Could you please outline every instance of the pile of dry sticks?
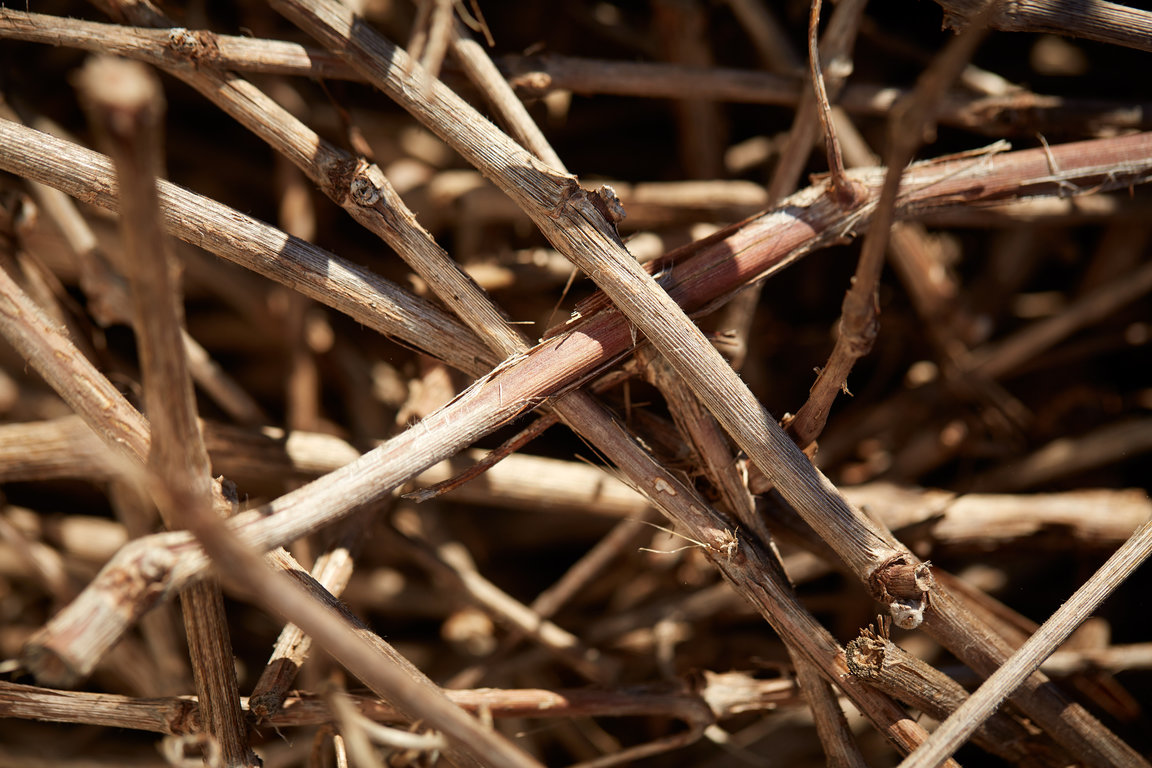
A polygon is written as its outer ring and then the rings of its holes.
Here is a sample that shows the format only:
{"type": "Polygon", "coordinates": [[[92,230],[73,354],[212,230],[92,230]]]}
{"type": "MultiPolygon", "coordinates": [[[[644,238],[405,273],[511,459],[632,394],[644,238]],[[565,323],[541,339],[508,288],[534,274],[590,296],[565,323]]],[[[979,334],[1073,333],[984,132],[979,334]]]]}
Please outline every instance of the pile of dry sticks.
{"type": "Polygon", "coordinates": [[[1152,14],[1108,3],[836,2],[477,3],[286,0],[164,8],[143,0],[0,11],[0,620],[0,765],[175,765],[897,765],[1148,766],[1152,647],[1146,614],[1152,391],[1151,132],[1143,71],[1152,52],[1152,14]]]}

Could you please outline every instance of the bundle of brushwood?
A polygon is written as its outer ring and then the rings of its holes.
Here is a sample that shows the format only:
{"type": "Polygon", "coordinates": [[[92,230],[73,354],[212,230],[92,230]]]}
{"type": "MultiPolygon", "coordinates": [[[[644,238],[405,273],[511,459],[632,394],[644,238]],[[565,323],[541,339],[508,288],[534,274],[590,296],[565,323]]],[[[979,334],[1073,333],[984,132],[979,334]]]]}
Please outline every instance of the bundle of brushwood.
{"type": "Polygon", "coordinates": [[[646,3],[278,0],[159,5],[147,0],[0,8],[0,762],[0,766],[749,766],[1149,766],[1152,642],[1148,613],[1152,456],[1152,102],[1142,76],[1152,53],[1152,13],[1104,2],[793,2],[650,0],[646,3]]]}

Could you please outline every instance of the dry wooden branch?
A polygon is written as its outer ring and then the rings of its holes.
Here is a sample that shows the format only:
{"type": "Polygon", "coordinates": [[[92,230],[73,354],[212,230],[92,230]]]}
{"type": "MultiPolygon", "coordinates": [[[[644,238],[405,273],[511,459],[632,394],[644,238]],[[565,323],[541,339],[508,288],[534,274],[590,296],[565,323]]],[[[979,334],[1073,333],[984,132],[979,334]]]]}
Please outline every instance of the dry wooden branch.
{"type": "MultiPolygon", "coordinates": [[[[648,98],[674,98],[690,93],[706,93],[716,100],[777,105],[796,105],[806,89],[799,77],[745,70],[687,68],[662,63],[611,61],[549,55],[533,57],[506,57],[500,62],[516,87],[527,96],[538,96],[555,89],[587,94],[607,94],[648,98]]],[[[944,95],[940,122],[991,135],[1020,135],[1029,130],[1049,131],[1076,126],[1091,133],[1111,127],[1146,130],[1149,126],[1145,115],[1132,114],[1122,105],[1096,100],[1048,96],[1017,89],[1005,94],[973,95],[967,92],[954,92],[944,95]]],[[[838,103],[852,113],[875,116],[886,115],[893,105],[908,94],[906,89],[861,83],[846,84],[838,103]]]]}
{"type": "MultiPolygon", "coordinates": [[[[534,609],[522,622],[554,621],[636,681],[728,664],[797,665],[841,683],[845,661],[831,636],[849,636],[876,611],[854,578],[804,583],[806,613],[779,574],[760,522],[781,539],[787,573],[802,582],[841,566],[838,555],[774,492],[751,515],[744,481],[760,477],[673,373],[656,403],[638,361],[663,352],[603,295],[594,295],[535,349],[469,308],[493,302],[473,286],[410,275],[390,251],[431,250],[416,272],[469,273],[536,336],[569,300],[564,281],[577,274],[559,250],[547,251],[529,216],[478,172],[371,88],[307,76],[330,64],[355,81],[367,78],[328,52],[296,46],[295,80],[258,78],[264,90],[309,126],[304,133],[261,106],[249,86],[222,71],[247,71],[249,60],[215,55],[241,41],[189,29],[145,30],[0,11],[0,35],[12,40],[11,97],[31,123],[36,111],[61,116],[65,132],[83,133],[55,81],[80,58],[70,45],[124,49],[232,96],[273,145],[297,157],[320,145],[312,178],[333,155],[313,135],[377,161],[408,209],[367,173],[357,192],[386,196],[390,250],[331,210],[278,150],[246,152],[253,139],[186,88],[172,88],[171,165],[181,183],[266,218],[279,208],[282,228],[402,281],[458,315],[424,338],[412,330],[404,348],[298,294],[295,280],[347,314],[373,315],[355,290],[340,299],[327,254],[300,270],[272,247],[266,260],[245,255],[245,222],[167,208],[253,263],[279,264],[281,287],[185,247],[190,327],[209,354],[258,400],[265,422],[289,431],[202,423],[210,458],[256,509],[226,525],[258,551],[302,532],[328,531],[290,544],[305,561],[368,500],[379,511],[394,481],[490,432],[497,422],[540,406],[548,412],[462,476],[463,455],[435,479],[481,477],[419,508],[401,500],[394,513],[468,549],[459,575],[483,574],[534,609]],[[695,545],[619,519],[661,512],[695,545]],[[511,450],[572,457],[584,442],[590,466],[511,455],[511,450]],[[285,212],[290,199],[321,203],[307,227],[285,212]],[[409,433],[361,461],[358,453],[426,415],[409,433]],[[562,469],[572,493],[535,482],[562,469]],[[439,412],[435,408],[481,375],[477,388],[439,412]],[[466,375],[418,353],[435,347],[466,375]],[[607,370],[615,383],[587,398],[607,370]]],[[[885,477],[903,485],[841,492],[921,557],[956,566],[969,585],[939,571],[924,627],[965,658],[949,675],[974,689],[1036,628],[980,589],[1036,613],[1148,514],[1147,494],[954,495],[963,488],[1042,482],[1046,489],[1140,484],[1147,430],[1132,419],[1146,403],[1137,354],[1149,339],[1142,291],[1113,281],[1139,274],[1147,244],[1146,137],[1115,137],[1148,119],[1137,87],[1101,69],[1140,54],[1116,49],[1089,61],[1068,42],[1006,34],[991,36],[980,60],[998,73],[968,70],[939,104],[951,126],[924,153],[951,151],[982,131],[1034,140],[1108,135],[1108,141],[1020,153],[999,148],[910,166],[895,217],[972,231],[928,233],[880,288],[886,328],[813,458],[838,485],[885,477]],[[1030,336],[995,380],[971,367],[1020,329],[1030,336]],[[1031,68],[1060,98],[1041,97],[1012,85],[1031,68]],[[1122,290],[1090,312],[1078,300],[1108,284],[1122,290]],[[1089,104],[1066,95],[1107,94],[1089,104]]],[[[636,187],[617,186],[628,249],[701,327],[773,412],[804,401],[804,378],[830,345],[828,328],[851,239],[873,226],[884,168],[849,171],[860,205],[837,210],[828,178],[768,211],[763,186],[740,180],[658,186],[688,196],[649,205],[645,180],[682,176],[663,98],[729,97],[745,73],[646,65],[648,81],[626,82],[632,62],[661,57],[654,11],[585,1],[550,8],[489,6],[500,47],[615,57],[621,83],[597,81],[609,68],[581,58],[591,91],[640,88],[643,99],[522,88],[570,169],[634,179],[636,187]],[[725,336],[729,315],[702,317],[767,276],[765,301],[746,307],[748,341],[725,336]],[[713,224],[753,218],[672,254],[669,249],[714,234],[713,224]],[[716,90],[684,89],[705,77],[716,90]]],[[[10,504],[0,511],[0,591],[17,618],[0,633],[0,659],[44,647],[46,664],[92,675],[91,689],[153,697],[193,691],[189,668],[165,674],[164,661],[185,655],[131,625],[143,609],[212,572],[208,551],[184,534],[124,542],[156,527],[152,501],[126,484],[103,446],[19,356],[0,351],[0,478],[10,504]],[[73,539],[90,514],[112,538],[73,539]]],[[[558,688],[569,672],[528,633],[502,628],[496,599],[487,618],[433,579],[373,525],[344,599],[361,616],[384,625],[422,672],[440,685],[496,689],[447,697],[477,716],[522,716],[541,703],[562,720],[492,724],[535,758],[613,762],[705,737],[684,758],[748,748],[774,728],[773,755],[791,764],[799,741],[816,765],[811,715],[833,713],[836,701],[720,724],[690,703],[664,711],[632,697],[640,717],[622,721],[518,687],[558,688]]],[[[0,180],[0,246],[8,271],[122,392],[142,392],[131,333],[100,304],[117,299],[73,252],[120,259],[114,216],[79,207],[92,231],[60,237],[47,198],[8,176],[0,180]]],[[[371,660],[391,653],[360,625],[331,626],[304,610],[320,652],[297,684],[317,693],[285,698],[275,726],[314,723],[315,749],[368,762],[372,729],[352,708],[331,659],[391,697],[371,660]]],[[[857,71],[876,85],[847,84],[842,95],[868,139],[879,135],[885,109],[942,42],[929,6],[908,14],[876,5],[862,16],[857,71]]],[[[761,181],[771,166],[817,164],[810,142],[777,160],[802,90],[800,67],[781,64],[788,77],[760,92],[786,108],[709,101],[740,144],[698,144],[701,156],[724,157],[727,175],[761,181]]],[[[204,526],[214,558],[263,593],[231,608],[239,673],[259,672],[274,632],[260,610],[291,620],[300,606],[224,534],[204,526]]],[[[1067,762],[1104,765],[1138,761],[1096,723],[1032,676],[1006,709],[1060,736],[1067,762]]],[[[1059,681],[1134,733],[1134,748],[1147,751],[1134,721],[1148,691],[1141,676],[1092,671],[1059,681]]],[[[742,67],[752,62],[750,3],[708,5],[701,51],[742,67]]],[[[264,4],[198,9],[178,23],[298,39],[264,4]]],[[[844,677],[848,697],[903,751],[924,737],[887,699],[844,677]]],[[[919,605],[928,566],[906,557],[887,569],[881,598],[906,590],[919,605]]],[[[299,732],[274,739],[271,720],[253,725],[263,760],[286,763],[308,749],[299,732]]],[[[22,759],[24,732],[74,730],[74,725],[0,722],[1,762],[22,759]]],[[[563,210],[590,203],[590,218],[614,220],[611,198],[560,189],[561,229],[582,230],[563,210]]],[[[122,22],[171,25],[146,1],[97,0],[122,22]]],[[[443,79],[474,105],[503,83],[491,72],[467,85],[450,58],[443,79]]],[[[361,26],[412,31],[411,8],[364,9],[361,26]]],[[[1141,640],[1131,612],[1108,606],[1091,625],[1141,640]]],[[[102,189],[83,158],[60,182],[88,196],[102,189]]],[[[70,145],[28,135],[17,155],[67,153],[70,145]]],[[[411,99],[427,101],[440,82],[410,69],[411,99]]],[[[854,140],[846,108],[831,115],[846,152],[854,140]]],[[[1065,647],[1126,651],[1086,632],[1065,647]]],[[[478,152],[508,158],[479,122],[478,152]]],[[[354,174],[317,183],[350,198],[354,174]]],[[[603,692],[624,708],[627,693],[610,674],[603,692]]],[[[292,48],[253,38],[252,57],[292,48]]],[[[1138,603],[1139,573],[1114,601],[1138,603]]],[[[97,745],[112,746],[117,731],[97,723],[97,745]]],[[[802,19],[786,17],[790,37],[803,44],[802,19]]],[[[937,653],[927,638],[910,636],[906,647],[937,653]]],[[[858,742],[871,762],[878,739],[866,733],[858,742]]],[[[183,731],[189,752],[215,744],[183,731]]],[[[416,718],[407,698],[391,723],[416,718]]],[[[832,89],[843,61],[823,64],[832,89]]],[[[520,140],[538,159],[551,150],[520,140]]],[[[731,690],[732,712],[749,700],[731,690]]],[[[834,50],[830,24],[820,52],[834,50]]]]}
{"type": "Polygon", "coordinates": [[[481,575],[459,545],[448,542],[436,544],[396,531],[395,536],[405,544],[405,551],[431,572],[435,578],[457,593],[478,604],[495,617],[527,637],[531,637],[540,645],[590,681],[607,684],[619,675],[611,659],[604,657],[597,649],[588,647],[583,641],[513,598],[481,575]]]}
{"type": "MultiPolygon", "coordinates": [[[[854,505],[868,510],[907,542],[935,547],[989,549],[1039,538],[1042,545],[1098,548],[1119,546],[1152,512],[1147,496],[1141,490],[1095,490],[1023,495],[979,493],[959,494],[937,490],[913,489],[880,482],[841,489],[854,505]]],[[[625,518],[643,516],[652,504],[625,482],[583,463],[514,454],[489,467],[482,481],[455,486],[448,497],[455,501],[483,506],[503,504],[511,508],[542,512],[577,513],[625,518]]],[[[273,476],[304,481],[337,469],[358,457],[354,447],[332,436],[267,429],[258,432],[209,422],[203,426],[215,473],[243,479],[273,476]]],[[[106,479],[114,469],[106,464],[101,444],[76,416],[51,421],[0,425],[0,480],[7,482],[62,478],[106,479]]],[[[418,474],[406,488],[433,488],[458,476],[462,468],[484,460],[485,452],[470,451],[418,474]]],[[[106,542],[93,550],[68,549],[98,564],[110,557],[125,540],[123,534],[64,534],[71,547],[106,542]]],[[[75,518],[75,526],[82,526],[84,518],[75,518]]]]}
{"type": "MultiPolygon", "coordinates": [[[[975,182],[963,178],[965,171],[972,172],[974,164],[987,174],[981,174],[982,189],[995,197],[1005,194],[1006,189],[1034,189],[1053,184],[1048,170],[1049,158],[1054,156],[1062,168],[1072,164],[1075,157],[1086,167],[1087,178],[1096,181],[1111,176],[1117,184],[1143,172],[1131,162],[1131,156],[1142,156],[1140,146],[1141,136],[1075,147],[1055,147],[1050,154],[1037,151],[1018,153],[1006,164],[1007,170],[994,158],[983,160],[959,160],[954,166],[934,165],[924,167],[917,184],[909,184],[912,190],[921,192],[920,199],[907,207],[913,210],[929,207],[936,198],[923,195],[927,190],[942,195],[947,201],[975,182]],[[1099,149],[1124,153],[1125,160],[1116,167],[1101,167],[1099,149]],[[1030,183],[1008,186],[1009,179],[1022,177],[1030,183]],[[1117,170],[1134,176],[1117,177],[1117,170]]],[[[547,382],[546,387],[562,386],[580,375],[581,361],[600,360],[628,346],[630,336],[609,313],[602,313],[581,326],[579,332],[550,340],[525,358],[500,373],[500,378],[506,382],[498,391],[504,395],[500,400],[497,412],[485,414],[484,422],[494,426],[534,402],[541,382],[547,382]],[[543,365],[539,370],[549,372],[542,378],[532,372],[522,373],[528,378],[514,390],[504,378],[508,373],[529,363],[543,365]],[[563,345],[563,363],[558,369],[553,366],[563,345]],[[524,400],[516,400],[516,390],[523,392],[524,400]],[[521,387],[533,381],[526,391],[521,387]]],[[[828,226],[829,211],[820,211],[820,195],[809,192],[788,202],[787,214],[768,215],[748,225],[754,230],[758,223],[762,228],[776,224],[792,228],[792,239],[785,237],[772,241],[777,250],[768,261],[796,255],[792,248],[807,249],[813,226],[828,226]],[[797,203],[808,204],[807,209],[795,207],[797,203]],[[806,218],[813,213],[818,214],[814,220],[806,218]]],[[[704,243],[700,251],[700,263],[728,256],[734,251],[762,259],[766,256],[746,246],[748,231],[744,229],[733,234],[731,243],[717,239],[704,243]]],[[[704,301],[706,285],[700,285],[700,278],[709,276],[709,270],[685,269],[695,263],[681,262],[672,274],[684,281],[672,287],[679,297],[693,298],[692,288],[696,288],[696,301],[704,301]]],[[[361,476],[364,490],[352,492],[347,502],[353,506],[408,476],[412,470],[401,470],[392,483],[382,482],[382,475],[370,473],[361,476]],[[369,488],[373,489],[369,497],[360,496],[369,488]]],[[[475,405],[487,389],[488,403],[497,393],[496,388],[480,387],[454,404],[453,409],[478,415],[485,407],[475,405]]],[[[296,521],[301,525],[284,531],[288,540],[332,517],[328,512],[316,518],[296,521]]],[[[353,464],[345,473],[338,473],[330,478],[333,487],[349,489],[357,485],[349,480],[361,473],[353,464]]],[[[449,455],[473,439],[466,430],[455,434],[464,442],[436,448],[445,451],[438,457],[432,454],[428,463],[449,455]]],[[[439,420],[427,421],[421,425],[421,430],[430,428],[434,422],[453,429],[462,425],[450,419],[447,423],[439,420]]],[[[747,271],[724,274],[733,283],[739,283],[747,271]]],[[[293,506],[297,499],[291,495],[282,500],[284,507],[293,506]]],[[[751,274],[763,273],[763,259],[758,270],[753,267],[751,274]]],[[[373,463],[367,458],[360,466],[373,463]]],[[[753,237],[752,243],[760,242],[760,237],[753,237]]],[[[409,452],[404,459],[413,458],[409,452]]]]}
{"type": "MultiPolygon", "coordinates": [[[[939,94],[953,83],[983,38],[983,26],[976,25],[951,42],[922,74],[912,95],[895,109],[889,127],[890,146],[886,158],[888,169],[874,215],[874,224],[865,235],[857,268],[843,302],[836,343],[826,365],[821,368],[808,399],[786,426],[801,447],[807,446],[822,432],[833,402],[840,391],[848,393],[847,376],[857,360],[870,353],[879,329],[878,286],[904,169],[912,159],[926,129],[932,129],[939,94]]],[[[844,172],[833,163],[833,192],[836,199],[848,207],[857,193],[848,183],[839,179],[844,172]]],[[[831,134],[831,119],[822,117],[831,155],[840,153],[831,134]]]]}
{"type": "Polygon", "coordinates": [[[534,153],[542,161],[562,173],[568,172],[564,164],[499,71],[482,47],[472,40],[462,22],[456,20],[452,35],[451,44],[453,54],[461,64],[472,83],[481,88],[490,103],[510,132],[522,145],[534,153]]]}
{"type": "MultiPolygon", "coordinates": [[[[855,194],[844,175],[844,162],[831,115],[831,108],[819,51],[817,31],[819,27],[821,4],[820,0],[813,1],[809,17],[809,56],[810,74],[816,98],[816,112],[824,137],[833,195],[843,203],[850,204],[855,194]]],[[[859,16],[863,9],[863,4],[856,6],[849,6],[842,14],[855,23],[847,25],[854,29],[858,23],[859,16]]],[[[853,36],[842,34],[838,36],[849,38],[842,43],[842,48],[850,48],[853,36]]]]}
{"type": "MultiPolygon", "coordinates": [[[[126,256],[132,291],[135,327],[141,351],[145,401],[152,429],[148,463],[154,480],[165,490],[155,497],[172,503],[159,506],[169,527],[179,527],[187,517],[213,513],[213,491],[208,458],[200,432],[182,337],[182,304],[174,264],[161,229],[156,179],[163,175],[160,165],[163,100],[158,81],[148,70],[134,63],[103,59],[90,62],[79,76],[79,89],[98,134],[115,158],[126,256]]],[[[240,712],[239,694],[222,594],[217,584],[209,581],[193,586],[181,595],[186,631],[207,733],[215,740],[224,766],[249,766],[259,763],[248,744],[247,730],[240,712]]]]}
{"type": "Polygon", "coordinates": [[[798,680],[813,712],[818,732],[828,760],[827,765],[834,768],[862,768],[867,765],[852,735],[833,689],[826,679],[821,676],[808,659],[800,657],[794,659],[798,680]]]}
{"type": "MultiPolygon", "coordinates": [[[[878,633],[871,627],[862,631],[860,636],[848,644],[846,651],[850,671],[898,699],[918,709],[938,721],[943,721],[968,698],[967,692],[957,683],[939,671],[908,653],[890,640],[882,629],[878,633]]],[[[973,740],[985,750],[1016,763],[1026,762],[1037,756],[1043,756],[1039,763],[1046,765],[1066,765],[1069,758],[1051,743],[1041,745],[1036,734],[1007,714],[997,713],[973,733],[973,740]]]]}
{"type": "MultiPolygon", "coordinates": [[[[745,712],[801,705],[803,699],[792,679],[757,680],[747,674],[702,671],[696,680],[618,690],[576,689],[489,689],[445,691],[452,701],[468,712],[488,711],[495,718],[520,717],[548,719],[576,716],[631,716],[650,714],[676,718],[703,725],[745,712]]],[[[142,699],[125,696],[57,690],[0,681],[0,711],[4,716],[58,722],[84,723],[168,734],[192,733],[198,726],[198,703],[186,697],[142,699]]],[[[267,725],[280,728],[330,723],[332,713],[318,696],[296,695],[288,697],[283,708],[268,719],[267,725]]],[[[403,715],[386,701],[363,696],[352,697],[360,713],[378,722],[403,722],[403,715]]]]}
{"type": "MultiPolygon", "coordinates": [[[[423,300],[360,267],[210,199],[160,181],[160,203],[166,230],[172,235],[249,268],[343,312],[386,335],[445,360],[464,370],[476,370],[479,361],[488,361],[491,356],[468,329],[423,300]]],[[[0,121],[0,141],[4,169],[35,179],[95,205],[116,210],[116,190],[111,163],[101,155],[8,121],[0,121]]]]}
{"type": "MultiPolygon", "coordinates": [[[[157,65],[200,62],[227,70],[314,78],[363,80],[363,76],[330,52],[285,41],[226,35],[174,26],[160,30],[91,22],[0,8],[0,36],[68,46],[146,60],[157,65]]],[[[702,94],[714,100],[787,106],[797,105],[806,90],[801,77],[782,71],[775,73],[714,67],[706,69],[663,63],[584,59],[551,54],[532,57],[503,57],[498,63],[519,91],[530,96],[557,90],[654,98],[679,98],[702,94]]],[[[1018,88],[1008,93],[988,95],[953,91],[942,98],[941,122],[992,135],[1031,135],[1042,132],[1077,130],[1098,135],[1126,129],[1148,130],[1148,108],[1134,109],[1114,102],[1037,94],[1018,88]]],[[[866,115],[885,115],[907,92],[900,88],[859,83],[847,84],[840,102],[849,111],[866,115]]]]}
{"type": "MultiPolygon", "coordinates": [[[[1069,2],[1053,2],[1049,0],[1031,0],[1027,2],[1006,3],[998,7],[986,23],[993,28],[1013,32],[1045,32],[1089,39],[1111,44],[1152,51],[1152,14],[1144,10],[1101,0],[1069,2]]],[[[956,29],[963,29],[985,5],[981,0],[936,0],[945,12],[944,25],[956,29]]]]}
{"type": "MultiPolygon", "coordinates": [[[[263,721],[280,711],[299,670],[311,648],[311,639],[295,624],[287,624],[281,631],[269,660],[255,685],[249,698],[249,708],[256,717],[263,721]]],[[[317,558],[311,572],[316,582],[335,597],[341,596],[351,577],[353,568],[353,555],[360,547],[364,530],[371,518],[368,513],[353,516],[344,523],[342,532],[337,541],[317,558]]]]}
{"type": "Polygon", "coordinates": [[[901,765],[907,768],[936,766],[962,744],[980,724],[984,722],[1016,687],[1083,622],[1115,588],[1125,580],[1152,552],[1152,521],[1143,526],[1066,602],[1009,659],[987,679],[975,693],[944,721],[923,748],[909,756],[901,765]]]}
{"type": "Polygon", "coordinates": [[[1138,455],[1152,450],[1152,421],[1145,419],[1131,419],[1106,425],[1080,436],[1057,439],[1029,454],[975,479],[972,486],[977,490],[990,489],[1016,491],[1034,487],[1052,478],[1106,464],[1119,458],[1138,455]]]}
{"type": "MultiPolygon", "coordinates": [[[[826,80],[821,69],[821,59],[817,54],[816,26],[809,20],[809,57],[810,79],[820,74],[803,91],[785,144],[780,148],[779,159],[767,188],[767,198],[773,205],[797,189],[815,141],[817,129],[826,123],[824,113],[830,92],[835,99],[841,93],[850,67],[851,52],[864,8],[863,2],[838,3],[832,14],[819,46],[824,50],[823,59],[830,69],[826,80]],[[826,93],[818,104],[818,89],[826,93]]],[[[726,311],[723,327],[733,329],[738,337],[746,338],[763,283],[756,283],[745,289],[726,311]]],[[[833,182],[840,185],[839,195],[847,201],[850,197],[850,186],[842,179],[833,182]]],[[[733,360],[733,369],[740,370],[742,358],[733,360]]],[[[818,21],[819,9],[813,3],[813,9],[818,21]]],[[[829,167],[836,161],[829,157],[829,167]]]]}
{"type": "MultiPolygon", "coordinates": [[[[168,61],[169,69],[270,145],[311,179],[333,201],[345,209],[355,220],[393,246],[440,297],[451,297],[458,315],[491,346],[507,354],[524,346],[523,338],[507,324],[503,315],[461,270],[443,266],[451,260],[428,234],[415,225],[415,218],[379,168],[325,140],[255,86],[232,73],[201,63],[191,68],[168,61]]],[[[136,22],[165,27],[170,23],[153,9],[134,4],[120,4],[121,10],[136,22]]],[[[414,62],[409,76],[416,87],[422,90],[434,81],[414,62]]]]}
{"type": "Polygon", "coordinates": [[[46,317],[4,270],[0,270],[0,331],[21,354],[58,392],[115,453],[117,458],[142,464],[146,461],[149,437],[142,417],[107,380],[77,350],[60,327],[46,317]],[[72,383],[77,381],[84,381],[87,387],[83,393],[78,393],[72,383]]]}

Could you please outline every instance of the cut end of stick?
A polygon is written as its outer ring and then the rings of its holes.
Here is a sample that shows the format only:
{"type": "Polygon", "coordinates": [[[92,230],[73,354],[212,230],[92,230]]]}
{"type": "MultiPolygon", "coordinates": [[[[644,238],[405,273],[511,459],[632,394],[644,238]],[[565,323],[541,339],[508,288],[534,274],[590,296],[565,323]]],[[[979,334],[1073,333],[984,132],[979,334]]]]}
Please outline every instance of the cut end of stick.
{"type": "Polygon", "coordinates": [[[44,633],[39,633],[26,643],[21,654],[20,665],[33,676],[40,685],[55,688],[70,689],[79,684],[87,675],[87,671],[78,669],[68,661],[68,655],[59,653],[36,639],[44,633]]]}
{"type": "Polygon", "coordinates": [[[132,126],[141,112],[149,111],[157,115],[163,108],[163,96],[156,77],[148,67],[138,62],[99,55],[89,60],[75,76],[74,84],[91,106],[96,107],[107,114],[106,129],[115,136],[135,133],[132,126]]]}
{"type": "Polygon", "coordinates": [[[935,584],[929,563],[916,561],[908,555],[900,554],[891,558],[874,571],[867,582],[877,600],[888,605],[890,614],[895,624],[904,629],[915,629],[921,625],[928,602],[928,594],[935,584]]]}

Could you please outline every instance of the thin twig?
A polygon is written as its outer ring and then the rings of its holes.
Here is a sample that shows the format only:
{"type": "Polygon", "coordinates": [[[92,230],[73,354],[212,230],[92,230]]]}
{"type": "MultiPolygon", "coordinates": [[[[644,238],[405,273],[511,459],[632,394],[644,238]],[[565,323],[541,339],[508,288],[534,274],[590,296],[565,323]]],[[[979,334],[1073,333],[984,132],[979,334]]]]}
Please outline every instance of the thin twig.
{"type": "Polygon", "coordinates": [[[983,38],[982,27],[975,27],[952,41],[921,76],[913,95],[893,117],[890,123],[890,148],[887,154],[887,172],[871,227],[865,236],[856,270],[843,302],[836,343],[826,365],[821,369],[806,401],[787,424],[798,445],[807,446],[822,432],[832,406],[839,392],[848,393],[847,376],[857,360],[871,352],[879,327],[878,286],[904,169],[920,142],[926,128],[931,128],[939,94],[952,83],[983,38]]]}
{"type": "Polygon", "coordinates": [[[432,79],[438,77],[440,68],[447,52],[452,33],[454,15],[451,0],[418,0],[416,17],[410,43],[412,56],[432,79]]]}
{"type": "Polygon", "coordinates": [[[830,768],[864,768],[867,764],[852,735],[834,690],[826,679],[820,675],[808,659],[793,655],[797,678],[812,711],[818,733],[830,768]]]}
{"type": "MultiPolygon", "coordinates": [[[[506,57],[499,60],[514,86],[526,95],[540,96],[557,89],[586,94],[606,94],[646,98],[679,98],[690,93],[707,94],[712,99],[736,102],[796,106],[808,90],[800,77],[772,73],[721,68],[701,69],[651,62],[612,61],[556,55],[533,57],[506,57]]],[[[1082,99],[1046,95],[1020,90],[1009,93],[988,95],[952,91],[942,96],[940,123],[962,127],[986,135],[1031,135],[1037,131],[1078,130],[1090,135],[1102,135],[1111,128],[1148,129],[1148,117],[1133,113],[1126,104],[1096,99],[1082,99]]],[[[894,104],[907,97],[909,90],[880,84],[850,83],[844,89],[838,103],[849,112],[878,117],[887,116],[894,104]]]]}
{"type": "Polygon", "coordinates": [[[771,71],[785,74],[802,71],[802,63],[796,55],[782,26],[772,13],[771,9],[756,0],[726,0],[729,6],[753,44],[764,65],[771,71]]]}
{"type": "Polygon", "coordinates": [[[831,109],[820,60],[818,40],[821,0],[813,0],[809,18],[808,39],[810,75],[815,94],[817,112],[825,143],[833,196],[844,204],[850,204],[854,196],[852,188],[845,176],[843,159],[831,114],[831,109]]]}
{"type": "Polygon", "coordinates": [[[549,143],[518,97],[483,48],[472,39],[463,23],[457,19],[451,37],[452,52],[473,84],[483,91],[489,102],[509,131],[523,146],[533,152],[542,161],[562,173],[567,172],[562,160],[549,143]]]}
{"type": "MultiPolygon", "coordinates": [[[[256,683],[249,698],[249,708],[262,722],[280,710],[299,669],[308,655],[312,640],[296,625],[287,623],[281,631],[268,662],[256,683]]],[[[340,538],[316,559],[311,572],[315,581],[335,597],[342,594],[352,575],[352,558],[363,539],[364,530],[372,519],[371,510],[346,520],[340,538]]]]}
{"type": "MultiPolygon", "coordinates": [[[[825,123],[823,110],[829,98],[835,99],[842,91],[850,65],[851,52],[865,5],[862,0],[837,3],[820,44],[830,71],[826,85],[817,52],[816,27],[812,21],[819,21],[817,4],[813,4],[813,16],[809,26],[809,61],[811,88],[803,89],[791,126],[768,185],[767,197],[773,205],[797,188],[815,142],[817,128],[825,123]]],[[[764,283],[754,283],[746,288],[726,309],[722,327],[733,330],[739,340],[747,338],[764,283]]],[[[844,179],[842,169],[832,181],[839,197],[851,203],[852,185],[844,179]]],[[[733,360],[733,368],[739,371],[743,358],[733,360]]],[[[829,156],[829,167],[837,161],[829,156]]],[[[827,129],[824,136],[831,137],[827,129]]]]}
{"type": "MultiPolygon", "coordinates": [[[[719,673],[703,670],[695,686],[679,680],[670,683],[614,689],[463,689],[444,692],[459,707],[471,713],[486,712],[497,718],[623,717],[650,714],[706,724],[745,712],[802,706],[802,697],[794,681],[788,678],[760,680],[741,672],[719,673]]],[[[186,697],[139,698],[110,694],[60,690],[0,681],[0,712],[5,717],[88,724],[159,733],[179,734],[193,731],[197,718],[197,702],[186,697]]],[[[268,718],[267,726],[281,728],[317,725],[332,721],[326,703],[317,695],[299,694],[288,697],[285,708],[268,718]]],[[[359,712],[375,722],[403,722],[403,716],[390,702],[366,696],[351,696],[359,712]]]]}
{"type": "Polygon", "coordinates": [[[606,685],[619,674],[611,660],[550,620],[542,617],[509,595],[479,573],[460,545],[453,542],[433,543],[397,530],[394,534],[404,548],[420,565],[428,569],[436,579],[450,586],[451,591],[467,598],[501,621],[537,643],[589,680],[606,685]]]}
{"type": "Polygon", "coordinates": [[[935,731],[928,742],[901,763],[902,768],[933,768],[958,748],[1041,663],[1049,655],[1152,553],[1152,521],[1143,526],[1109,558],[1107,562],[1086,582],[997,670],[935,731]]]}

